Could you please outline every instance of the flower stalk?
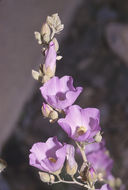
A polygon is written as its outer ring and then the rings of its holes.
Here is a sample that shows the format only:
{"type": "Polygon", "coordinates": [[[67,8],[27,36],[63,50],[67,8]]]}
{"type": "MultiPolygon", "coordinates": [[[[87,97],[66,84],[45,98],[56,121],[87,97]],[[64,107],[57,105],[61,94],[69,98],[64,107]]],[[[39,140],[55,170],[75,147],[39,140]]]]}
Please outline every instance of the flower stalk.
{"type": "Polygon", "coordinates": [[[50,123],[57,122],[62,129],[68,136],[69,138],[73,139],[77,146],[77,148],[70,144],[64,143],[59,142],[56,136],[51,137],[45,142],[39,142],[34,144],[30,150],[29,161],[30,165],[37,168],[42,172],[39,172],[40,178],[43,182],[53,184],[64,183],[71,184],[75,184],[83,187],[89,190],[116,190],[118,184],[118,190],[122,190],[121,182],[115,178],[112,174],[111,170],[113,165],[113,161],[107,153],[105,142],[101,135],[100,118],[100,110],[96,108],[82,108],[74,103],[84,88],[80,87],[74,87],[73,82],[73,78],[70,76],[64,76],[60,78],[56,76],[56,70],[57,62],[63,57],[60,55],[58,55],[59,45],[55,35],[59,34],[63,30],[64,26],[61,21],[57,13],[47,17],[46,21],[43,25],[40,32],[35,32],[35,37],[38,43],[38,44],[42,46],[42,52],[45,59],[44,63],[39,65],[39,71],[32,70],[32,74],[33,78],[41,83],[40,91],[42,96],[44,100],[41,110],[42,110],[42,114],[45,118],[49,119],[50,123]],[[76,152],[80,153],[83,161],[81,168],[75,159],[76,152]],[[69,181],[61,178],[63,167],[67,175],[72,179],[69,181]],[[96,189],[97,183],[101,184],[100,189],[96,189]],[[102,185],[101,183],[105,182],[106,184],[102,185]],[[75,176],[79,176],[76,178],[79,180],[76,180],[75,176]],[[80,171],[77,169],[80,167],[80,171]]]}
{"type": "Polygon", "coordinates": [[[81,153],[84,163],[87,163],[87,159],[85,153],[85,145],[83,146],[81,146],[77,141],[75,142],[81,153]]]}

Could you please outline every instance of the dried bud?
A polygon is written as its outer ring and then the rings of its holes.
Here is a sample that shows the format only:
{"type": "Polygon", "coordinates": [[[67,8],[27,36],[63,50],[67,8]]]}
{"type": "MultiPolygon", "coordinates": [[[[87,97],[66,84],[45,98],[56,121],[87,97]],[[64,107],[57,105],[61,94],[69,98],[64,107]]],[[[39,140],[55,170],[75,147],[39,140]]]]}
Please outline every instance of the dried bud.
{"type": "Polygon", "coordinates": [[[41,181],[46,182],[44,183],[49,183],[50,181],[50,175],[47,173],[43,172],[39,172],[39,174],[41,181]]]}
{"type": "Polygon", "coordinates": [[[7,166],[6,160],[5,162],[3,159],[2,159],[0,159],[0,174],[7,166]]]}
{"type": "Polygon", "coordinates": [[[53,108],[47,104],[43,103],[42,108],[41,108],[43,116],[45,117],[49,117],[50,114],[53,110],[53,108]]]}
{"type": "Polygon", "coordinates": [[[104,176],[103,173],[98,173],[97,176],[98,181],[103,181],[104,180],[104,176]]]}
{"type": "Polygon", "coordinates": [[[36,40],[38,41],[38,44],[42,44],[41,35],[39,32],[34,32],[36,40]]]}
{"type": "Polygon", "coordinates": [[[95,136],[94,138],[96,142],[100,143],[102,139],[102,137],[99,131],[95,136]]]}

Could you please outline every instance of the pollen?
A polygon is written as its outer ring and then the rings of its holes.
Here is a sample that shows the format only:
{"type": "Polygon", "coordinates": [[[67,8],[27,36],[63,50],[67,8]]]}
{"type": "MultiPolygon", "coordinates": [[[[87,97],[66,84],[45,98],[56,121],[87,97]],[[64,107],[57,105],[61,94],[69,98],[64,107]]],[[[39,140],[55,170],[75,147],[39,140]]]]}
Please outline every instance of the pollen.
{"type": "Polygon", "coordinates": [[[86,133],[87,129],[83,126],[79,127],[77,130],[77,134],[80,136],[86,133]]]}
{"type": "Polygon", "coordinates": [[[50,157],[48,158],[50,162],[55,163],[56,163],[57,160],[55,159],[56,158],[50,157]]]}

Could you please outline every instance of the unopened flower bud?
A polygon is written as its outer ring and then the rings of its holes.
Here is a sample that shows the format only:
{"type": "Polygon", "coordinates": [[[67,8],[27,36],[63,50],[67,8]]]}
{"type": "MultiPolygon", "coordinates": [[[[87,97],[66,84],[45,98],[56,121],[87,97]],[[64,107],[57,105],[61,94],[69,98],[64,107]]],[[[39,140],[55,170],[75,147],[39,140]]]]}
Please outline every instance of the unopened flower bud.
{"type": "Polygon", "coordinates": [[[0,159],[0,174],[7,166],[6,160],[5,162],[3,159],[2,159],[0,159]]]}
{"type": "Polygon", "coordinates": [[[47,18],[47,22],[48,24],[52,29],[55,33],[59,33],[62,29],[63,31],[64,26],[65,25],[61,24],[61,21],[58,15],[58,13],[54,14],[52,16],[48,16],[47,18]]]}
{"type": "Polygon", "coordinates": [[[41,81],[43,84],[50,80],[50,77],[46,75],[45,74],[42,78],[42,81],[41,81]]]}
{"type": "Polygon", "coordinates": [[[76,161],[75,160],[74,156],[75,152],[75,150],[73,146],[71,145],[67,145],[66,147],[67,157],[66,155],[67,160],[66,165],[66,171],[69,175],[73,176],[77,171],[78,166],[76,161]]]}
{"type": "Polygon", "coordinates": [[[62,168],[54,172],[52,172],[52,173],[57,176],[58,175],[61,173],[62,169],[62,168]]]}
{"type": "Polygon", "coordinates": [[[60,26],[59,24],[56,28],[57,33],[58,33],[64,29],[64,25],[62,23],[60,26]]]}
{"type": "Polygon", "coordinates": [[[103,177],[104,177],[102,173],[98,173],[97,176],[98,181],[103,181],[104,180],[103,177]]]}
{"type": "Polygon", "coordinates": [[[59,48],[59,44],[56,38],[52,38],[54,39],[52,40],[54,43],[56,52],[57,52],[59,48]]]}
{"type": "Polygon", "coordinates": [[[49,43],[50,39],[50,36],[46,34],[44,34],[43,39],[44,43],[49,43]]]}
{"type": "Polygon", "coordinates": [[[62,59],[62,55],[61,57],[60,55],[56,57],[56,60],[61,60],[62,59]]]}
{"type": "Polygon", "coordinates": [[[93,167],[88,166],[87,163],[83,163],[83,164],[80,170],[80,174],[81,178],[84,182],[87,181],[90,183],[92,183],[96,182],[97,179],[97,175],[93,167]]]}
{"type": "Polygon", "coordinates": [[[92,183],[96,182],[97,178],[97,176],[95,170],[94,171],[93,167],[90,167],[87,172],[87,182],[88,180],[91,184],[92,183]]]}
{"type": "Polygon", "coordinates": [[[51,33],[51,31],[47,23],[45,23],[42,25],[41,32],[42,37],[44,34],[50,35],[51,33]]]}
{"type": "Polygon", "coordinates": [[[72,168],[71,168],[70,164],[67,160],[66,165],[66,170],[67,174],[69,174],[71,176],[75,175],[75,174],[77,171],[78,166],[76,162],[72,168]]]}
{"type": "Polygon", "coordinates": [[[111,188],[115,188],[116,184],[115,185],[116,180],[114,176],[113,175],[109,175],[107,180],[109,185],[110,185],[111,188]]]}
{"type": "Polygon", "coordinates": [[[81,180],[85,182],[86,180],[87,182],[87,174],[88,168],[87,163],[84,162],[81,167],[80,170],[80,174],[81,180]]]}
{"type": "Polygon", "coordinates": [[[49,117],[49,115],[53,110],[53,108],[47,104],[43,103],[42,108],[41,108],[43,116],[45,117],[49,117]]]}
{"type": "Polygon", "coordinates": [[[51,119],[54,121],[58,119],[58,112],[54,110],[50,112],[49,117],[51,119]]]}
{"type": "Polygon", "coordinates": [[[50,181],[50,175],[48,173],[44,172],[39,172],[39,174],[41,181],[46,182],[44,183],[49,183],[50,181]]]}
{"type": "Polygon", "coordinates": [[[53,20],[52,16],[47,16],[47,17],[46,21],[51,28],[53,25],[53,20]]]}
{"type": "Polygon", "coordinates": [[[49,45],[49,47],[47,51],[46,49],[45,56],[45,62],[43,66],[43,70],[45,76],[46,75],[50,78],[54,76],[55,75],[56,65],[56,53],[55,46],[53,41],[51,41],[49,45]]]}
{"type": "Polygon", "coordinates": [[[39,32],[34,32],[36,40],[38,41],[38,44],[42,44],[41,35],[39,32]]]}
{"type": "Polygon", "coordinates": [[[55,72],[55,69],[56,67],[53,68],[53,71],[49,65],[46,69],[45,65],[44,63],[43,67],[43,70],[45,74],[46,75],[50,78],[54,76],[55,72]]]}
{"type": "Polygon", "coordinates": [[[51,174],[50,175],[50,183],[54,183],[55,181],[55,176],[51,174]]]}
{"type": "Polygon", "coordinates": [[[34,70],[32,70],[32,76],[35,80],[39,80],[39,76],[40,76],[39,72],[38,72],[34,70]]]}
{"type": "Polygon", "coordinates": [[[115,183],[117,187],[120,187],[122,184],[122,180],[120,178],[116,178],[115,183]]]}
{"type": "Polygon", "coordinates": [[[97,143],[101,142],[102,138],[101,134],[100,133],[99,131],[95,136],[94,138],[96,142],[99,142],[97,143]]]}
{"type": "Polygon", "coordinates": [[[42,37],[44,42],[46,42],[48,44],[50,40],[51,31],[47,23],[46,23],[42,25],[41,32],[42,37]]]}

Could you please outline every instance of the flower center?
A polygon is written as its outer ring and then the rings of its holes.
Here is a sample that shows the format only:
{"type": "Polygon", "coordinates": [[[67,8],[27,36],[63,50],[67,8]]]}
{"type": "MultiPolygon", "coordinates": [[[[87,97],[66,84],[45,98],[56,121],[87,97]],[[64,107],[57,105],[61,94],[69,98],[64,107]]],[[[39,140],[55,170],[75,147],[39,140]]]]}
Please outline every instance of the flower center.
{"type": "Polygon", "coordinates": [[[48,158],[50,162],[55,163],[56,163],[57,160],[55,159],[56,158],[50,157],[48,158]]]}
{"type": "Polygon", "coordinates": [[[65,93],[60,92],[59,91],[56,95],[59,100],[62,101],[66,99],[66,97],[65,93]]]}
{"type": "Polygon", "coordinates": [[[78,128],[76,132],[78,135],[79,136],[81,136],[86,133],[87,129],[83,126],[82,126],[78,128]]]}

